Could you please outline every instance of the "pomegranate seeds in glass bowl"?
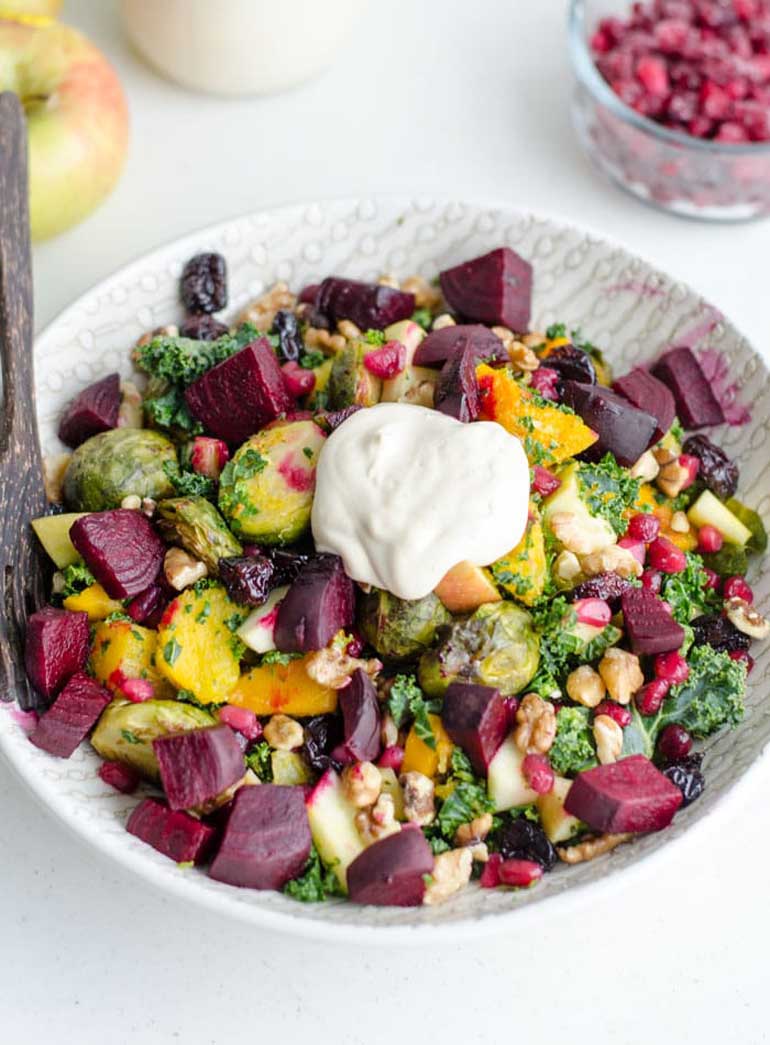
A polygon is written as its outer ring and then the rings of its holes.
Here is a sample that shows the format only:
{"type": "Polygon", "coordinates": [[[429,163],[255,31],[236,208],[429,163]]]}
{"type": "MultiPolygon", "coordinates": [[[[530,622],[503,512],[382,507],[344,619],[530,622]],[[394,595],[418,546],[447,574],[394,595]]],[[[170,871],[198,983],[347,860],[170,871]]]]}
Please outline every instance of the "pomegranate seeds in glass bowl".
{"type": "Polygon", "coordinates": [[[571,0],[570,46],[576,79],[572,117],[581,142],[592,160],[613,182],[644,201],[677,215],[716,221],[748,220],[770,215],[770,0],[646,0],[633,4],[628,0],[571,0]]]}

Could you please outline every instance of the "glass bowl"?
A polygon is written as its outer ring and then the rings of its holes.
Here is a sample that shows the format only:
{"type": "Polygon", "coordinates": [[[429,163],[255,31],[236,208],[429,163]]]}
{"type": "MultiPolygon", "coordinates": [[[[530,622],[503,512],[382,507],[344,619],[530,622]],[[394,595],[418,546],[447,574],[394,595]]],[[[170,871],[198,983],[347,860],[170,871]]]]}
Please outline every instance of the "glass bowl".
{"type": "Polygon", "coordinates": [[[617,185],[642,200],[662,210],[686,217],[712,221],[740,221],[770,216],[770,143],[727,144],[693,137],[669,129],[641,115],[621,101],[597,70],[590,47],[590,38],[601,18],[611,15],[622,17],[629,13],[631,0],[571,0],[569,33],[571,57],[576,80],[572,109],[573,121],[581,143],[596,166],[617,185]]]}

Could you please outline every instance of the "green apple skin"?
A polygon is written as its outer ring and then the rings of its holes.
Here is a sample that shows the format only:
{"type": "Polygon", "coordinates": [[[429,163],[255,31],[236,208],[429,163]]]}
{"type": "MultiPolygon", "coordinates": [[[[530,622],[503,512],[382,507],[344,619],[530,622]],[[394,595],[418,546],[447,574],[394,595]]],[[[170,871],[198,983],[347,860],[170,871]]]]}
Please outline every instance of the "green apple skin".
{"type": "Polygon", "coordinates": [[[20,96],[27,114],[30,178],[30,212],[32,237],[38,241],[55,235],[80,222],[103,201],[116,184],[124,163],[128,141],[128,114],[126,101],[116,73],[101,52],[76,30],[56,22],[41,27],[0,20],[0,90],[10,90],[20,96]]]}

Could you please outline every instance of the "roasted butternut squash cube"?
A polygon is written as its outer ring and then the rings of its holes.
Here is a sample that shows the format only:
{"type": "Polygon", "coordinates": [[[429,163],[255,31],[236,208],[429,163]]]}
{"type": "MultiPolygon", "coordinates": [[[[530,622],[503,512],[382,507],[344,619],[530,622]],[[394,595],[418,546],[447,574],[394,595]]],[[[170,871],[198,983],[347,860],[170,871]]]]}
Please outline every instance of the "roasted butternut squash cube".
{"type": "Polygon", "coordinates": [[[173,689],[159,672],[156,662],[157,646],[157,635],[155,631],[143,627],[128,620],[100,621],[95,627],[90,659],[90,667],[94,676],[116,696],[123,696],[122,685],[130,679],[142,679],[153,683],[156,698],[173,696],[173,689]]]}
{"type": "Polygon", "coordinates": [[[306,657],[291,660],[284,664],[277,662],[255,667],[241,676],[228,698],[229,703],[250,709],[260,716],[272,715],[278,712],[293,716],[313,716],[332,712],[337,709],[338,696],[336,690],[320,685],[306,673],[306,657]]]}

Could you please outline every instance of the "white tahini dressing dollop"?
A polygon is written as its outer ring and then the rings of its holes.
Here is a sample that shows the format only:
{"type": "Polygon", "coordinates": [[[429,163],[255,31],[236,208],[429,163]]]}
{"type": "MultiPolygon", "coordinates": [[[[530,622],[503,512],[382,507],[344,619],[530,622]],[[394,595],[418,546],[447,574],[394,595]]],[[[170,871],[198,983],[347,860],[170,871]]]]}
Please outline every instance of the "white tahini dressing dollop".
{"type": "Polygon", "coordinates": [[[462,423],[435,410],[408,404],[384,403],[356,412],[328,437],[319,457],[311,523],[317,550],[340,555],[351,579],[387,590],[402,599],[416,600],[429,594],[452,567],[466,560],[480,566],[489,565],[517,545],[526,529],[529,497],[529,467],[521,442],[495,422],[462,423]]]}

